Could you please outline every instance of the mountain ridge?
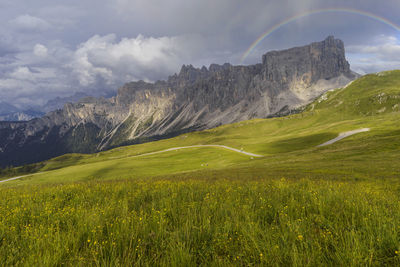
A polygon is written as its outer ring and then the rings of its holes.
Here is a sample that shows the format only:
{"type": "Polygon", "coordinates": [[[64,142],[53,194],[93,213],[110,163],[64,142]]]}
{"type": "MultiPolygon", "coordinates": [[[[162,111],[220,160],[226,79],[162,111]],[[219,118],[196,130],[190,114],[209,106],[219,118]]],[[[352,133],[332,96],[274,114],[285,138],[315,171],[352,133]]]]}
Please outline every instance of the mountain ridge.
{"type": "Polygon", "coordinates": [[[195,68],[191,65],[183,65],[179,73],[171,76],[167,80],[148,83],[141,81],[128,83],[119,88],[116,96],[108,99],[88,97],[74,103],[67,103],[63,109],[52,112],[41,118],[25,123],[0,123],[0,161],[2,165],[15,165],[33,162],[70,152],[90,153],[121,145],[142,142],[176,135],[183,132],[211,128],[224,124],[255,118],[263,118],[277,114],[282,114],[306,104],[327,90],[343,86],[357,77],[351,70],[345,56],[344,45],[342,41],[331,36],[321,42],[316,42],[309,45],[278,51],[269,52],[262,57],[262,63],[246,66],[234,66],[228,63],[221,65],[213,64],[208,68],[195,68]]]}

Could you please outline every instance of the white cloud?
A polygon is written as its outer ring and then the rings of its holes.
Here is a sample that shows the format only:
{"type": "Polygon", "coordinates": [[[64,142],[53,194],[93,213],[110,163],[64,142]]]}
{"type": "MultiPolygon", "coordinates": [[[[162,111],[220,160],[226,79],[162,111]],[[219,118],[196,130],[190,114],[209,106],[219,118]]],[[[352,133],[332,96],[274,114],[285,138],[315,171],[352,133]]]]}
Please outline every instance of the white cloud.
{"type": "Polygon", "coordinates": [[[60,42],[49,42],[46,47],[38,42],[28,50],[19,52],[16,58],[7,62],[0,60],[0,87],[0,99],[4,99],[18,105],[24,99],[24,104],[30,99],[32,105],[42,104],[46,101],[57,96],[68,96],[78,92],[83,92],[93,95],[108,94],[126,82],[139,80],[154,81],[171,75],[179,70],[182,64],[193,63],[194,59],[198,57],[204,47],[204,43],[200,37],[194,36],[161,37],[157,38],[139,35],[135,38],[126,38],[118,39],[114,33],[104,36],[96,35],[79,45],[75,50],[69,49],[67,45],[60,42]]]}
{"type": "Polygon", "coordinates": [[[394,36],[380,36],[375,39],[373,43],[369,45],[363,45],[351,46],[347,48],[348,52],[353,53],[372,54],[376,55],[379,59],[386,60],[400,60],[400,41],[394,36]]]}
{"type": "Polygon", "coordinates": [[[51,26],[46,20],[26,14],[25,15],[21,15],[14,19],[9,22],[19,30],[24,31],[43,31],[47,30],[52,27],[51,26]]]}
{"type": "Polygon", "coordinates": [[[95,83],[99,77],[110,85],[130,81],[143,79],[144,80],[152,81],[160,77],[165,77],[172,74],[178,70],[182,64],[194,54],[201,49],[196,41],[199,38],[177,37],[159,37],[161,38],[145,37],[140,35],[135,38],[124,38],[118,41],[115,34],[111,34],[103,36],[95,35],[86,42],[81,44],[74,54],[73,60],[69,66],[73,69],[73,73],[77,76],[79,81],[82,86],[88,86],[95,83]]]}
{"type": "Polygon", "coordinates": [[[353,69],[357,72],[364,74],[365,73],[377,72],[383,70],[400,69],[400,41],[394,36],[381,35],[376,37],[372,40],[370,44],[362,45],[356,45],[347,47],[346,49],[348,53],[349,60],[353,69]]]}
{"type": "Polygon", "coordinates": [[[20,80],[33,80],[35,75],[32,73],[28,67],[19,67],[13,71],[10,75],[10,77],[20,80]]]}
{"type": "Polygon", "coordinates": [[[34,47],[33,51],[34,55],[38,56],[39,57],[46,57],[48,53],[48,50],[46,46],[40,44],[36,44],[34,47]]]}

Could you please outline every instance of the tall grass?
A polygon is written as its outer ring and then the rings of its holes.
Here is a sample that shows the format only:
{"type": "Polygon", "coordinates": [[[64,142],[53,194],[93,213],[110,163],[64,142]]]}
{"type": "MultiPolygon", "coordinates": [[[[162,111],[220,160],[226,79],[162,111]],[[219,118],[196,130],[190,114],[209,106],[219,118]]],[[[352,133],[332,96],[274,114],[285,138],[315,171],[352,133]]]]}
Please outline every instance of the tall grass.
{"type": "Polygon", "coordinates": [[[186,180],[174,181],[161,179],[144,182],[134,180],[101,182],[95,181],[54,186],[47,185],[10,188],[0,188],[0,266],[14,265],[37,266],[64,265],[78,266],[89,265],[130,265],[147,266],[170,265],[180,266],[191,265],[247,265],[314,266],[318,265],[347,266],[400,264],[400,187],[387,182],[355,182],[308,180],[275,180],[255,179],[251,181],[229,180],[186,180]]]}

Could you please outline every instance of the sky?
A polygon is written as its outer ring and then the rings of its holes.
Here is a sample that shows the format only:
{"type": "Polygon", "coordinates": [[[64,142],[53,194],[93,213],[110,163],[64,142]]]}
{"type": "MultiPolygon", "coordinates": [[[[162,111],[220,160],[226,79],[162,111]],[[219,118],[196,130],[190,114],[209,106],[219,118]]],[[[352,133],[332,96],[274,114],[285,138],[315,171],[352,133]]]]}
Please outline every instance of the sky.
{"type": "Polygon", "coordinates": [[[0,102],[4,101],[22,108],[41,105],[56,97],[67,97],[79,92],[97,96],[109,96],[115,94],[116,90],[126,82],[141,80],[152,82],[177,73],[183,64],[191,64],[197,67],[208,66],[213,63],[252,64],[261,62],[261,56],[271,50],[278,50],[322,40],[331,34],[344,41],[348,59],[353,70],[362,74],[400,68],[400,10],[400,0],[248,0],[49,0],[0,0],[0,84],[0,102]],[[356,10],[368,13],[372,16],[361,15],[356,12],[323,12],[302,17],[280,27],[265,38],[242,60],[243,55],[253,42],[270,29],[289,18],[318,9],[335,9],[339,8],[356,10]]]}

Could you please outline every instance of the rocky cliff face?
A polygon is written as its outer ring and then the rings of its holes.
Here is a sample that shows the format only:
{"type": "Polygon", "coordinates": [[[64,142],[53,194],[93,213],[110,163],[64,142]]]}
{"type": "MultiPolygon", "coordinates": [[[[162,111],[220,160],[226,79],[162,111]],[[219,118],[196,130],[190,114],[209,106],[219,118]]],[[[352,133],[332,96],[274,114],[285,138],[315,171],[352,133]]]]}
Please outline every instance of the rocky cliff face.
{"type": "Polygon", "coordinates": [[[120,88],[116,96],[110,99],[87,97],[76,103],[67,103],[63,109],[52,112],[41,118],[24,123],[0,123],[0,165],[17,165],[42,160],[65,153],[72,152],[89,153],[120,145],[147,141],[170,136],[189,131],[214,127],[223,124],[254,118],[263,118],[296,108],[309,102],[327,90],[343,86],[355,78],[346,60],[343,42],[328,36],[326,40],[306,46],[282,51],[269,52],[263,56],[262,63],[250,66],[212,65],[208,68],[197,69],[192,66],[183,66],[179,74],[172,75],[167,81],[159,81],[155,83],[146,83],[142,81],[129,83],[120,88]]]}

